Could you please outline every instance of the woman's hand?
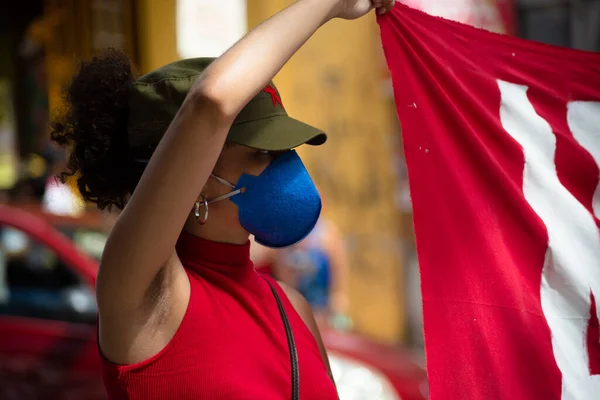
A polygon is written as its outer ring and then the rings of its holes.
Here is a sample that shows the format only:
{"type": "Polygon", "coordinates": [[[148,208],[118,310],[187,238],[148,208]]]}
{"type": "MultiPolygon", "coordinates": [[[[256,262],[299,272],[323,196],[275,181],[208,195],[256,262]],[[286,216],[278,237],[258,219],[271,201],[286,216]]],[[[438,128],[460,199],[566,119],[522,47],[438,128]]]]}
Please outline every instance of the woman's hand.
{"type": "Polygon", "coordinates": [[[335,16],[339,18],[350,20],[359,18],[368,13],[372,9],[376,9],[377,14],[382,14],[392,9],[395,3],[395,0],[339,0],[337,12],[335,16]]]}

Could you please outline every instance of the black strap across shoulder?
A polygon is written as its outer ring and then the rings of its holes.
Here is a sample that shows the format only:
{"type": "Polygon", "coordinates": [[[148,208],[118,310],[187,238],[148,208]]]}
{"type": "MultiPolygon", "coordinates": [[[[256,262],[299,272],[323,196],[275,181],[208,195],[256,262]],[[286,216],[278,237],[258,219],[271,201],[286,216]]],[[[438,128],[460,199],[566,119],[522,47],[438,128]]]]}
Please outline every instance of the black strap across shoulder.
{"type": "Polygon", "coordinates": [[[267,281],[276,300],[283,323],[285,328],[290,356],[292,379],[292,400],[299,400],[299,376],[298,357],[297,350],[292,330],[280,297],[271,282],[267,280],[267,281]]]}

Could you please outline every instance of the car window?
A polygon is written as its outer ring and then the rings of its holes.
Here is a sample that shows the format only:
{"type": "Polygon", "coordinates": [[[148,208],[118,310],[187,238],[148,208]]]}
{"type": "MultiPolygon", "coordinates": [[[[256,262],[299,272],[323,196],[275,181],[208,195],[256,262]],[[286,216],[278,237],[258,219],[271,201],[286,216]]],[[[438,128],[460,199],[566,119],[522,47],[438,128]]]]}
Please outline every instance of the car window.
{"type": "Polygon", "coordinates": [[[104,231],[80,227],[64,227],[58,226],[58,230],[72,240],[75,245],[82,251],[98,261],[100,261],[108,236],[108,232],[104,231]]]}
{"type": "Polygon", "coordinates": [[[91,323],[95,322],[96,307],[93,294],[74,270],[62,261],[52,249],[32,238],[23,231],[5,225],[0,227],[0,315],[6,315],[73,322],[80,322],[91,323]]]}

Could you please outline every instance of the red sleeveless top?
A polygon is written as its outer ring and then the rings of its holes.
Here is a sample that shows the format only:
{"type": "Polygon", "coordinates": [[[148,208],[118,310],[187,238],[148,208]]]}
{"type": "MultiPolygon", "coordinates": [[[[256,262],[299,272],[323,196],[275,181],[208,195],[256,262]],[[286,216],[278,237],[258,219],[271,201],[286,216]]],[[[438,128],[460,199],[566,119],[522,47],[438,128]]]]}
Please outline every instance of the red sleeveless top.
{"type": "MultiPolygon", "coordinates": [[[[291,398],[291,365],[285,330],[276,301],[267,282],[255,270],[249,256],[250,243],[242,246],[211,242],[183,232],[177,244],[177,254],[185,267],[190,281],[191,293],[188,307],[181,325],[168,345],[153,357],[135,364],[120,366],[103,359],[104,380],[109,399],[114,400],[134,399],[219,400],[286,400],[291,398]]],[[[336,400],[338,395],[329,377],[314,337],[279,286],[274,284],[280,296],[292,328],[298,352],[300,379],[300,399],[305,400],[336,400]]]]}

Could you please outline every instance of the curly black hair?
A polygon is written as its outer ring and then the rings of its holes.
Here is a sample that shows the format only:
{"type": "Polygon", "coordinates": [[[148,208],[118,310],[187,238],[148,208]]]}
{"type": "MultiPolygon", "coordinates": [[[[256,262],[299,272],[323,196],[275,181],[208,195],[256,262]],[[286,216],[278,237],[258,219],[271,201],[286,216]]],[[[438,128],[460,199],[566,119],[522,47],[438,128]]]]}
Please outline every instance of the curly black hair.
{"type": "Polygon", "coordinates": [[[59,178],[63,183],[70,177],[76,178],[78,190],[85,200],[95,203],[99,209],[110,209],[114,206],[120,209],[124,207],[128,195],[132,193],[143,171],[133,161],[129,150],[127,128],[129,109],[128,101],[132,83],[136,78],[130,59],[124,52],[114,49],[108,49],[100,55],[81,63],[70,85],[65,92],[65,110],[51,124],[51,139],[56,143],[70,152],[66,171],[60,174],[59,178]]]}

